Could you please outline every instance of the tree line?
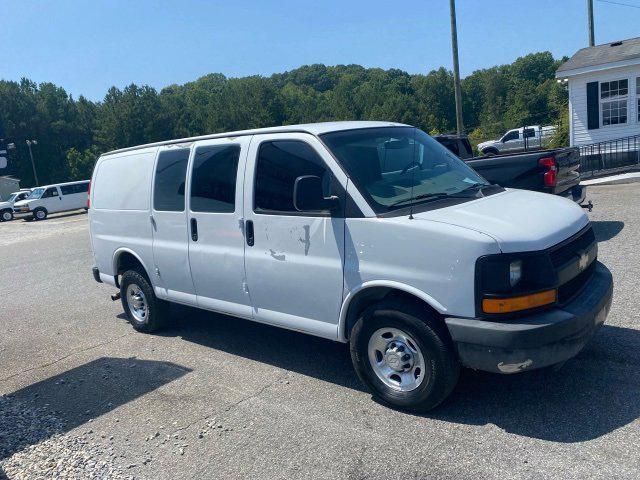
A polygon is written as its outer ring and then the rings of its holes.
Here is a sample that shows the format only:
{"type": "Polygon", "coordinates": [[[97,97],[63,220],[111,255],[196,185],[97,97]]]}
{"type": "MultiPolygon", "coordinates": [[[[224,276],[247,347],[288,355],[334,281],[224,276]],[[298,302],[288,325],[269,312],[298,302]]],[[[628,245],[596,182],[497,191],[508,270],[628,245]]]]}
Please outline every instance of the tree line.
{"type": "MultiPolygon", "coordinates": [[[[159,91],[149,86],[132,84],[122,89],[111,87],[101,102],[93,102],[82,96],[75,99],[62,88],[51,83],[38,84],[26,78],[19,82],[0,80],[0,138],[16,146],[9,154],[10,165],[3,174],[16,174],[26,187],[34,184],[26,139],[37,139],[38,144],[32,147],[41,184],[89,177],[96,158],[104,151],[173,138],[269,126],[335,120],[386,120],[411,124],[431,133],[446,133],[456,130],[453,74],[443,67],[425,74],[412,74],[396,69],[365,68],[358,65],[327,66],[315,64],[267,77],[257,76],[230,78],[216,72],[182,85],[171,85],[159,91]]],[[[464,123],[473,143],[499,135],[508,129],[524,125],[561,123],[567,114],[567,92],[554,79],[555,72],[562,60],[555,60],[549,51],[525,55],[510,64],[478,70],[462,80],[464,123]]]]}

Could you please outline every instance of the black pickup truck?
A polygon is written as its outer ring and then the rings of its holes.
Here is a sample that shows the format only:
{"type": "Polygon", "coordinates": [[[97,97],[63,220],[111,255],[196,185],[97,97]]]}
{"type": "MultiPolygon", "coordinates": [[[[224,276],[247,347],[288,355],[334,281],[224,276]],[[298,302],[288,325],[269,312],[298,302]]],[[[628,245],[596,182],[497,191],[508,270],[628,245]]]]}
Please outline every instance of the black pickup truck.
{"type": "MultiPolygon", "coordinates": [[[[458,156],[490,182],[506,187],[531,190],[565,196],[580,204],[585,201],[586,187],[580,186],[580,177],[579,168],[580,164],[579,149],[574,147],[529,151],[520,153],[474,157],[469,141],[465,136],[449,135],[437,135],[433,138],[458,156]]],[[[590,209],[590,204],[585,207],[590,209]]]]}

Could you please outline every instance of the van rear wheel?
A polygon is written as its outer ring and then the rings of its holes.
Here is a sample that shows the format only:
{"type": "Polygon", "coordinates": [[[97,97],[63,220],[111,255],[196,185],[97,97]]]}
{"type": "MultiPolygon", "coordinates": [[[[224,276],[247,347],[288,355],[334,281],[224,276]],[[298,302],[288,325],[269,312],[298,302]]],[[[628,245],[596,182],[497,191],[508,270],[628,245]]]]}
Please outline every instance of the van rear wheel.
{"type": "Polygon", "coordinates": [[[165,326],[168,314],[168,303],[157,298],[150,283],[144,275],[136,270],[128,270],[121,277],[120,285],[121,301],[126,314],[131,324],[136,331],[147,333],[151,333],[160,329],[165,326]]]}
{"type": "Polygon", "coordinates": [[[355,370],[362,381],[373,393],[381,401],[395,408],[417,412],[425,412],[436,407],[450,395],[458,380],[460,367],[446,328],[437,317],[417,306],[396,300],[381,302],[367,309],[358,321],[351,332],[350,349],[355,370]]]}

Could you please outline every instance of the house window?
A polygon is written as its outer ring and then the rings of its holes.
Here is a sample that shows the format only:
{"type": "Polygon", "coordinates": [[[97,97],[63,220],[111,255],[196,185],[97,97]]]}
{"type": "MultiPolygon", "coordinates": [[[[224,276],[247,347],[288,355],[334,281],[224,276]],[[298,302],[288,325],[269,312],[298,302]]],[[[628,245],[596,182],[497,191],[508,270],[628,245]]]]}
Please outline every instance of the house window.
{"type": "Polygon", "coordinates": [[[626,79],[607,82],[601,82],[600,86],[600,90],[602,118],[602,126],[622,124],[627,123],[627,110],[628,80],[626,79]]]}

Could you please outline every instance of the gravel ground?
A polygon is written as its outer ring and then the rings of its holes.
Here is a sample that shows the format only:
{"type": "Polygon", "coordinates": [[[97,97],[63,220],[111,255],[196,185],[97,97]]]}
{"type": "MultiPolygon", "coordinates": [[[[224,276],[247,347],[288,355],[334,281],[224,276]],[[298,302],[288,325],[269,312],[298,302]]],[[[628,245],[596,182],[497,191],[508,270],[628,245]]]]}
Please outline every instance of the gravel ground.
{"type": "Polygon", "coordinates": [[[121,304],[109,302],[110,289],[91,280],[92,263],[85,215],[54,217],[44,222],[12,222],[0,225],[0,324],[4,325],[0,343],[0,449],[0,469],[10,478],[126,478],[149,479],[208,478],[342,478],[365,479],[392,478],[565,478],[638,478],[640,470],[640,313],[636,284],[640,274],[640,184],[588,187],[596,209],[590,214],[600,245],[600,259],[614,272],[615,300],[607,322],[587,348],[558,371],[504,376],[465,371],[451,399],[429,415],[410,415],[379,406],[357,382],[345,345],[233,318],[181,308],[173,309],[174,325],[160,335],[137,335],[123,318],[121,304]]]}

